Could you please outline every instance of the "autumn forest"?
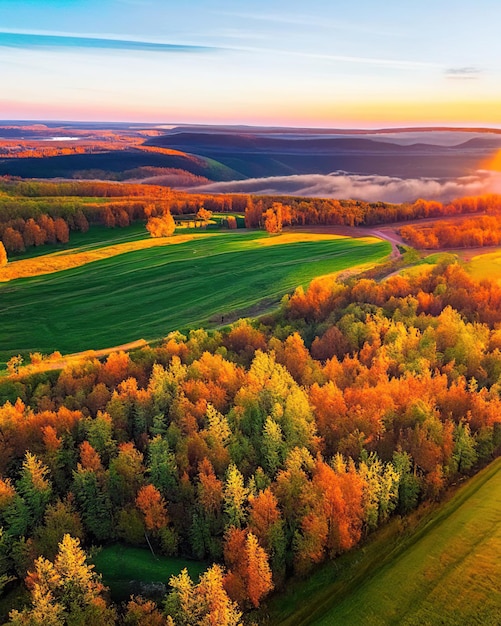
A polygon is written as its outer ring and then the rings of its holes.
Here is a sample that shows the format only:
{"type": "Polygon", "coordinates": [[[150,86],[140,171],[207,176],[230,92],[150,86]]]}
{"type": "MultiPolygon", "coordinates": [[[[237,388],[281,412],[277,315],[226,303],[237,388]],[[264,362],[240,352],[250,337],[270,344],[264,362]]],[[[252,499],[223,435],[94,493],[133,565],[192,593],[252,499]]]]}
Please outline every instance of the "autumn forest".
{"type": "Polygon", "coordinates": [[[501,2],[456,0],[420,3],[235,0],[2,0],[0,10],[0,626],[501,626],[501,37],[501,2]]]}
{"type": "MultiPolygon", "coordinates": [[[[501,450],[499,378],[501,371],[501,287],[494,281],[476,282],[451,254],[424,266],[402,243],[398,257],[356,275],[319,277],[285,295],[279,306],[250,319],[226,322],[211,330],[176,331],[136,349],[53,362],[42,354],[31,354],[31,360],[12,354],[0,383],[0,588],[11,608],[4,613],[8,624],[239,624],[250,619],[264,620],[269,594],[280,595],[291,579],[304,580],[321,564],[355,548],[390,520],[442,499],[448,488],[495,458],[501,450]],[[163,596],[130,591],[128,600],[116,602],[91,563],[96,549],[116,544],[143,548],[157,557],[183,558],[188,567],[171,576],[163,596]],[[200,580],[189,577],[190,562],[205,564],[200,580]],[[406,262],[420,271],[405,273],[406,262]]],[[[420,200],[404,205],[333,200],[192,194],[154,186],[83,182],[53,183],[4,179],[0,184],[0,210],[5,271],[31,250],[71,245],[73,233],[92,233],[95,228],[127,231],[132,223],[146,223],[150,236],[170,239],[172,233],[261,228],[274,238],[285,229],[315,227],[366,228],[369,236],[376,225],[395,223],[394,233],[416,248],[442,248],[495,244],[501,205],[499,196],[472,197],[445,203],[420,200]],[[455,215],[462,219],[460,241],[450,221],[427,223],[455,215]]]]}

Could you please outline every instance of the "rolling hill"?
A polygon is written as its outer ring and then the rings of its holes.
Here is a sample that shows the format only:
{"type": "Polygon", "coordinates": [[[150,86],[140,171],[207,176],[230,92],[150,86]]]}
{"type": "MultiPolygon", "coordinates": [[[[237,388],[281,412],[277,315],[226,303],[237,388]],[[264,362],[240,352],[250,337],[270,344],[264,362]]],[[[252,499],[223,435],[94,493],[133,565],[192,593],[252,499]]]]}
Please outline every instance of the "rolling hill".
{"type": "MultiPolygon", "coordinates": [[[[153,339],[161,337],[174,330],[197,326],[209,321],[221,323],[222,315],[227,323],[235,311],[248,316],[250,307],[276,305],[284,294],[320,275],[376,263],[390,253],[390,244],[374,238],[353,239],[346,237],[300,234],[292,239],[286,235],[270,237],[262,231],[197,235],[196,239],[186,241],[182,236],[169,238],[162,247],[142,248],[141,239],[151,240],[144,233],[138,240],[138,249],[87,263],[62,271],[13,280],[0,285],[2,339],[0,343],[0,355],[5,357],[19,351],[48,353],[56,349],[66,353],[107,347],[142,338],[153,339]]],[[[123,236],[127,238],[127,229],[123,229],[123,236]]]]}
{"type": "Polygon", "coordinates": [[[478,137],[464,141],[461,133],[457,133],[457,145],[439,145],[432,142],[429,134],[426,135],[426,143],[418,139],[410,145],[401,145],[398,138],[379,140],[375,136],[367,137],[360,135],[334,137],[319,133],[316,137],[312,132],[291,134],[277,133],[273,135],[250,130],[238,133],[223,131],[202,132],[196,128],[192,130],[179,128],[171,131],[165,135],[148,140],[147,145],[169,147],[214,159],[247,177],[259,177],[314,173],[325,174],[336,171],[406,177],[456,177],[478,169],[479,161],[493,155],[501,145],[501,138],[497,136],[478,137]]]}

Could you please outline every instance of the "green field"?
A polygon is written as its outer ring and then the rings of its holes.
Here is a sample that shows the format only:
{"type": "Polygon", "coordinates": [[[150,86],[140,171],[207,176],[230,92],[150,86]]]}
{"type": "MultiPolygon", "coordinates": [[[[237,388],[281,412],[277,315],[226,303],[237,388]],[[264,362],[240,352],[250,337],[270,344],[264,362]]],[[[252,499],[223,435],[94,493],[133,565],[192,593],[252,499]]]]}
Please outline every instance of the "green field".
{"type": "Polygon", "coordinates": [[[501,250],[497,249],[496,251],[478,255],[475,256],[467,263],[466,268],[469,273],[474,279],[479,280],[487,279],[497,281],[501,280],[501,250]]]}
{"type": "Polygon", "coordinates": [[[305,582],[292,584],[285,594],[276,598],[271,604],[271,623],[284,625],[365,626],[401,625],[494,626],[501,623],[501,460],[497,459],[458,490],[453,498],[426,514],[419,522],[395,520],[376,534],[365,546],[323,567],[305,582]]]}
{"type": "Polygon", "coordinates": [[[402,270],[402,275],[410,276],[415,275],[432,268],[438,264],[444,262],[456,260],[463,265],[464,268],[472,278],[478,281],[484,280],[501,281],[501,249],[489,247],[479,251],[479,249],[472,250],[467,248],[452,251],[435,253],[427,255],[420,260],[417,264],[411,267],[407,267],[402,270]]]}
{"type": "MultiPolygon", "coordinates": [[[[310,240],[281,243],[280,237],[272,238],[264,232],[237,231],[206,233],[199,233],[199,238],[188,242],[134,251],[97,261],[72,269],[0,283],[0,361],[13,354],[39,351],[47,354],[57,349],[64,353],[110,347],[141,338],[150,340],[162,337],[172,330],[204,325],[212,318],[220,323],[222,317],[236,311],[245,315],[249,308],[265,302],[268,307],[300,284],[306,285],[313,277],[346,269],[358,265],[376,263],[390,252],[389,243],[374,239],[358,239],[310,236],[310,240]]],[[[99,246],[88,233],[79,248],[99,246]]],[[[142,235],[133,228],[130,236],[135,240],[142,235]]]]}
{"type": "Polygon", "coordinates": [[[23,259],[35,258],[57,252],[62,253],[77,250],[82,251],[91,250],[102,247],[102,246],[141,240],[146,236],[145,226],[144,223],[136,223],[125,228],[109,228],[99,225],[94,225],[86,233],[76,232],[71,232],[69,242],[64,244],[59,243],[55,244],[47,244],[37,247],[30,247],[25,251],[21,253],[13,254],[9,257],[9,261],[15,261],[23,259]]]}
{"type": "Polygon", "coordinates": [[[116,601],[126,601],[134,590],[134,586],[137,582],[150,583],[162,583],[167,585],[171,576],[179,574],[183,568],[187,568],[192,579],[196,582],[198,578],[207,568],[206,563],[178,558],[159,556],[155,558],[147,548],[136,548],[119,544],[100,549],[92,560],[95,566],[95,570],[102,575],[103,582],[110,590],[112,597],[116,601]]]}

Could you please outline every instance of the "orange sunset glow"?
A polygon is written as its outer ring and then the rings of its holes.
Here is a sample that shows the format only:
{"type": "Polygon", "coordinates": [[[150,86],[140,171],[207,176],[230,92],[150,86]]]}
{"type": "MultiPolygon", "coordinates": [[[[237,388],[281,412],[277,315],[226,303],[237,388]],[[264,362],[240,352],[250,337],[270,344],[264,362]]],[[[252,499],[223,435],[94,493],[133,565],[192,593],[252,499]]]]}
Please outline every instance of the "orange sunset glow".
{"type": "Polygon", "coordinates": [[[448,0],[426,14],[413,7],[404,8],[393,1],[378,6],[365,0],[332,8],[321,1],[307,16],[299,7],[281,0],[271,9],[262,0],[252,3],[247,9],[235,8],[230,1],[182,4],[152,0],[143,5],[132,0],[76,0],[63,9],[59,0],[28,2],[21,26],[17,4],[8,0],[0,5],[0,60],[2,75],[0,119],[105,120],[141,122],[244,124],[374,128],[380,125],[446,125],[501,126],[501,52],[495,27],[498,7],[490,7],[490,19],[448,0]],[[453,36],[445,42],[442,24],[447,24],[453,36]]]}
{"type": "Polygon", "coordinates": [[[490,170],[492,171],[501,172],[501,150],[499,150],[494,156],[484,161],[481,165],[482,169],[490,170]]]}

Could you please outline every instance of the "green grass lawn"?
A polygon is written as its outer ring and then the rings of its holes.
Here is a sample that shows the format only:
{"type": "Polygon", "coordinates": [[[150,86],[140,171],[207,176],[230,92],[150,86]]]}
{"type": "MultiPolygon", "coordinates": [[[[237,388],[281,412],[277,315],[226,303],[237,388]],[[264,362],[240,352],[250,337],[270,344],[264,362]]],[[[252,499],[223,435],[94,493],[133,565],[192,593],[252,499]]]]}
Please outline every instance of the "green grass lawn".
{"type": "Polygon", "coordinates": [[[100,549],[92,560],[98,573],[102,574],[103,583],[109,587],[113,599],[117,602],[127,600],[134,590],[134,584],[138,582],[149,583],[162,583],[167,585],[171,576],[179,574],[183,568],[187,568],[192,580],[198,583],[198,577],[208,568],[206,563],[179,558],[159,556],[155,558],[149,549],[117,544],[100,549]]]}
{"type": "MultiPolygon", "coordinates": [[[[262,246],[259,242],[270,237],[265,232],[232,231],[209,233],[193,241],[130,252],[56,273],[14,280],[0,285],[0,360],[6,360],[13,354],[40,351],[47,354],[57,349],[64,353],[110,347],[141,338],[149,340],[165,336],[172,330],[204,325],[211,318],[226,315],[234,311],[242,312],[261,301],[278,302],[282,295],[316,276],[346,269],[359,264],[376,263],[390,252],[390,244],[377,240],[335,238],[262,246]]],[[[79,247],[99,245],[88,237],[79,247]]],[[[132,229],[128,236],[136,237],[140,234],[132,229]]]]}
{"type": "Polygon", "coordinates": [[[492,626],[501,624],[501,459],[498,459],[461,487],[451,499],[425,515],[418,524],[396,520],[375,534],[366,545],[323,567],[304,582],[291,584],[286,593],[272,601],[270,623],[286,625],[363,626],[403,625],[492,626]]]}

